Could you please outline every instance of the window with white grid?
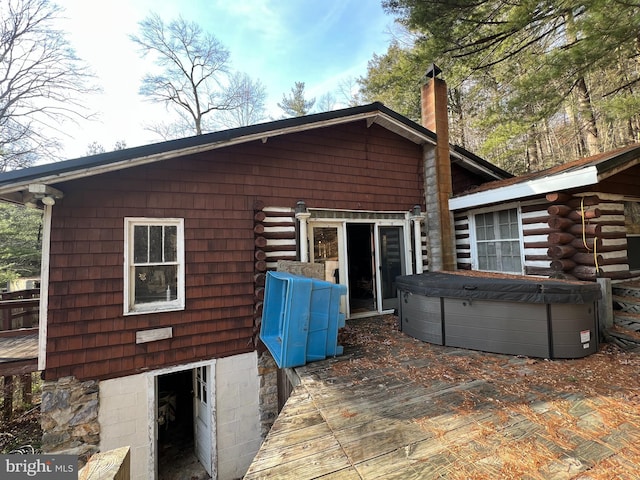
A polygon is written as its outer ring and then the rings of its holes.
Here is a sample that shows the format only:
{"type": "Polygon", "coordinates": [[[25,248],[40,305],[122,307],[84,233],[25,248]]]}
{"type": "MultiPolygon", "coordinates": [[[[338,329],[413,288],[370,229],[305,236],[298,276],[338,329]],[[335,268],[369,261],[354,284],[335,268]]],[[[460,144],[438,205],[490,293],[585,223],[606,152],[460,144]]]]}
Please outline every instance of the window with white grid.
{"type": "Polygon", "coordinates": [[[184,236],[183,219],[125,218],[125,292],[124,313],[129,314],[176,310],[184,309],[184,236]]]}
{"type": "Polygon", "coordinates": [[[475,270],[523,274],[522,267],[523,263],[521,250],[520,225],[517,208],[483,213],[473,214],[475,256],[473,264],[475,270]]]}

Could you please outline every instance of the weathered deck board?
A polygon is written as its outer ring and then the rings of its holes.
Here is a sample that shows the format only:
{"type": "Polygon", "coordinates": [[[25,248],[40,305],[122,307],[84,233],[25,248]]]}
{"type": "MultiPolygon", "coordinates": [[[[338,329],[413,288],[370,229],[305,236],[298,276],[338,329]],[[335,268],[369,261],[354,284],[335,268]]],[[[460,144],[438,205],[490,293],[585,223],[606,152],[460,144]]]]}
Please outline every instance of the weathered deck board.
{"type": "Polygon", "coordinates": [[[313,457],[320,451],[330,451],[333,449],[339,449],[339,445],[336,443],[336,439],[332,435],[328,434],[318,437],[310,437],[303,440],[288,437],[282,438],[283,442],[278,445],[270,445],[270,450],[275,453],[270,456],[264,456],[265,460],[261,465],[261,469],[270,469],[287,462],[292,462],[313,457]],[[314,454],[310,454],[313,450],[314,454]]]}
{"type": "Polygon", "coordinates": [[[349,470],[352,466],[338,444],[330,448],[308,448],[309,452],[307,455],[296,455],[292,461],[285,461],[275,464],[271,462],[264,464],[252,464],[244,478],[248,480],[267,478],[271,479],[276,478],[290,478],[294,479],[313,478],[318,478],[328,474],[336,474],[340,470],[349,470]]]}
{"type": "Polygon", "coordinates": [[[318,439],[334,434],[325,422],[319,424],[310,426],[305,428],[301,428],[291,431],[284,430],[283,433],[272,435],[264,442],[264,446],[269,447],[269,452],[265,452],[264,456],[267,457],[275,455],[279,455],[278,449],[285,448],[292,446],[298,445],[301,449],[306,450],[308,446],[307,443],[310,440],[318,439]]]}
{"type": "Polygon", "coordinates": [[[0,376],[7,375],[18,375],[32,372],[37,370],[38,348],[38,334],[34,333],[20,334],[20,331],[11,331],[11,336],[0,336],[0,376]]]}
{"type": "MultiPolygon", "coordinates": [[[[634,478],[637,467],[640,438],[640,406],[633,386],[615,385],[605,394],[593,394],[587,389],[556,390],[553,382],[528,385],[532,364],[525,359],[422,344],[397,332],[393,342],[377,339],[367,326],[362,329],[372,344],[365,349],[351,349],[345,356],[314,363],[296,369],[300,380],[249,469],[245,479],[271,478],[300,480],[321,478],[327,480],[341,479],[520,478],[571,479],[592,469],[615,467],[623,472],[622,478],[634,478]],[[487,363],[487,372],[478,371],[476,376],[463,372],[467,359],[477,368],[487,363]],[[416,372],[440,371],[441,375],[424,375],[416,382],[416,372]],[[510,373],[510,381],[499,378],[501,368],[510,373]],[[423,347],[430,352],[424,358],[415,354],[423,347]],[[390,358],[397,360],[393,366],[386,360],[390,358]],[[433,368],[436,361],[441,369],[433,368]]],[[[572,377],[581,364],[580,360],[567,363],[567,377],[572,377]]]]}
{"type": "Polygon", "coordinates": [[[272,428],[273,435],[277,435],[279,433],[289,433],[301,429],[303,429],[323,424],[324,420],[317,410],[315,411],[305,412],[294,415],[287,415],[282,422],[275,424],[272,428]]]}

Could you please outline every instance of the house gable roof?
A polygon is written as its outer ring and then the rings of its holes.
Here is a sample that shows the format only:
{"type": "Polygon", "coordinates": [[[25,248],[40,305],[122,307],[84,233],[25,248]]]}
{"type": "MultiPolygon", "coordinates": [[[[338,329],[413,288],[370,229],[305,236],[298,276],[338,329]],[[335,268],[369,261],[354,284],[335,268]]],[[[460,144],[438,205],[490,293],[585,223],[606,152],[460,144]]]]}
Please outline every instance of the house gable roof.
{"type": "MultiPolygon", "coordinates": [[[[327,112],[274,121],[137,147],[130,148],[7,172],[0,174],[0,199],[20,202],[20,195],[16,192],[25,191],[30,183],[51,184],[155,162],[257,140],[266,141],[271,137],[363,120],[367,121],[368,125],[377,124],[417,144],[436,143],[436,134],[388,108],[378,102],[370,104],[327,112]]],[[[452,162],[458,162],[465,168],[489,180],[510,177],[509,173],[457,146],[451,146],[452,162]]]]}
{"type": "Polygon", "coordinates": [[[519,200],[529,197],[542,195],[552,192],[584,187],[595,184],[620,172],[640,163],[640,144],[634,144],[629,146],[555,166],[541,171],[501,180],[486,183],[453,198],[449,202],[450,210],[468,209],[511,200],[519,200]]]}

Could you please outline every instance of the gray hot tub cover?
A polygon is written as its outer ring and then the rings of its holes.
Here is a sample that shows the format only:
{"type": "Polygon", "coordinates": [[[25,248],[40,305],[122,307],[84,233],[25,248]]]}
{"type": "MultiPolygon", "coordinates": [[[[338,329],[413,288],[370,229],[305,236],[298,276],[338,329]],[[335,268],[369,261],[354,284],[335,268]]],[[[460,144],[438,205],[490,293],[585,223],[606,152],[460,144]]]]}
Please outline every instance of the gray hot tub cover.
{"type": "Polygon", "coordinates": [[[519,302],[553,304],[560,303],[575,304],[592,303],[600,298],[601,292],[598,283],[560,280],[522,276],[505,276],[490,274],[483,275],[476,271],[472,275],[463,273],[443,272],[427,272],[420,274],[400,276],[395,279],[398,290],[431,297],[465,298],[472,299],[497,300],[519,302]]]}

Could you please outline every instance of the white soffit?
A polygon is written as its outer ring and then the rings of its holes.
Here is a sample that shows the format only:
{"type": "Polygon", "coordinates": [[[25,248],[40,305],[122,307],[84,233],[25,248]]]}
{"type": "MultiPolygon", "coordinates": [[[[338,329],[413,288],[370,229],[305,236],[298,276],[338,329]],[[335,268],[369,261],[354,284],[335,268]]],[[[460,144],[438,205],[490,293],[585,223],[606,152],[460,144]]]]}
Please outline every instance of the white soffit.
{"type": "Polygon", "coordinates": [[[579,169],[515,184],[452,198],[448,201],[450,211],[472,208],[490,204],[521,199],[527,197],[591,185],[598,183],[598,173],[595,165],[579,169]]]}

